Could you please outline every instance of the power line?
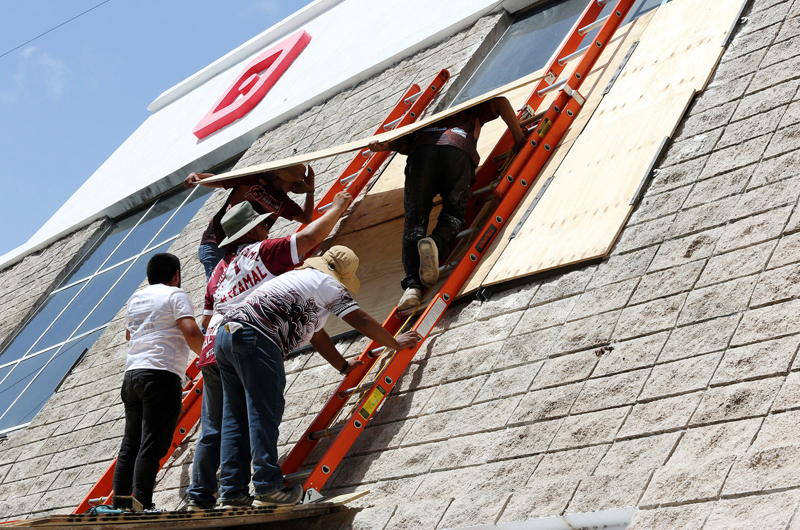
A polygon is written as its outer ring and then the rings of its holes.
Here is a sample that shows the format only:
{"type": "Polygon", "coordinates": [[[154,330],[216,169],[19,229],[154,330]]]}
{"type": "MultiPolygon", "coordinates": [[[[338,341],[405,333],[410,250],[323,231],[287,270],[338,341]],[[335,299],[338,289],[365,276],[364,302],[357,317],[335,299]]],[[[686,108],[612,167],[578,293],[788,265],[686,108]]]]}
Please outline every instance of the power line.
{"type": "Polygon", "coordinates": [[[0,55],[0,59],[1,58],[19,49],[32,42],[62,26],[84,15],[106,3],[107,3],[111,0],[104,0],[104,1],[85,11],[56,26],[42,33],[31,39],[8,51],[0,55]]]}

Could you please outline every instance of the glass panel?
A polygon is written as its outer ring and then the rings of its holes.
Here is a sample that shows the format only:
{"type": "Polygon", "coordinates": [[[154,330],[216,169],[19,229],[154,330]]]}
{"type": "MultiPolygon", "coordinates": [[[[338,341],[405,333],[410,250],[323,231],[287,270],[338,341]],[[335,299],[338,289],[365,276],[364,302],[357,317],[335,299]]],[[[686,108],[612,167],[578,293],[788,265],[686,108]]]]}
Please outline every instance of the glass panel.
{"type": "MultiPolygon", "coordinates": [[[[146,209],[131,216],[116,222],[108,232],[104,240],[97,244],[89,254],[87,259],[83,263],[62,285],[68,285],[70,282],[79,280],[97,272],[98,268],[113,251],[136,224],[146,211],[146,209]]],[[[116,261],[120,261],[125,258],[121,258],[116,261]]],[[[109,267],[112,263],[107,264],[109,267]]]]}
{"type": "MultiPolygon", "coordinates": [[[[194,216],[204,204],[210,194],[213,193],[214,189],[198,186],[190,198],[167,224],[164,229],[159,235],[157,239],[159,243],[179,234],[189,223],[194,216]]],[[[175,196],[180,198],[173,203],[173,208],[178,207],[187,194],[182,193],[175,196]]],[[[172,197],[168,200],[172,201],[172,197]]]]}
{"type": "MultiPolygon", "coordinates": [[[[5,380],[0,385],[0,411],[5,411],[21,393],[27,385],[36,375],[52,355],[52,351],[22,361],[16,365],[5,380]]],[[[4,424],[0,419],[0,425],[4,424]]],[[[14,425],[9,425],[3,428],[9,427],[14,425]]]]}
{"type": "MultiPolygon", "coordinates": [[[[51,396],[55,388],[65,376],[83,351],[92,346],[103,331],[98,331],[64,346],[41,372],[8,412],[0,420],[0,430],[7,429],[16,425],[30,422],[51,396]]],[[[47,353],[40,356],[46,361],[51,354],[47,353]]],[[[30,361],[25,361],[19,365],[21,369],[25,363],[30,361]]],[[[19,384],[17,392],[21,390],[19,384]]]]}
{"type": "MultiPolygon", "coordinates": [[[[544,67],[587,5],[586,0],[562,0],[524,14],[514,21],[451,105],[458,104],[522,77],[544,67]]],[[[631,9],[623,24],[659,6],[662,0],[638,0],[631,9]]],[[[579,48],[592,41],[599,28],[587,34],[579,48]]],[[[610,13],[615,3],[611,2],[605,6],[603,12],[598,18],[602,18],[610,13]]]]}
{"type": "MultiPolygon", "coordinates": [[[[138,258],[121,280],[108,294],[105,298],[78,330],[76,334],[80,334],[108,323],[126,304],[131,295],[146,278],[146,267],[149,260],[155,253],[167,251],[169,244],[164,244],[138,258]]],[[[127,265],[119,268],[120,273],[126,269],[127,265]]]]}
{"type": "MultiPolygon", "coordinates": [[[[58,343],[68,339],[84,318],[108,291],[117,279],[123,274],[125,267],[121,266],[106,272],[92,278],[86,286],[60,317],[35,346],[36,351],[58,343]]],[[[121,307],[117,307],[113,311],[114,315],[121,307]]],[[[109,318],[114,317],[113,313],[109,318]]]]}
{"type": "Polygon", "coordinates": [[[22,358],[25,354],[44,331],[56,318],[61,311],[72,299],[83,284],[79,284],[49,296],[39,312],[23,329],[0,356],[0,365],[22,358]]]}

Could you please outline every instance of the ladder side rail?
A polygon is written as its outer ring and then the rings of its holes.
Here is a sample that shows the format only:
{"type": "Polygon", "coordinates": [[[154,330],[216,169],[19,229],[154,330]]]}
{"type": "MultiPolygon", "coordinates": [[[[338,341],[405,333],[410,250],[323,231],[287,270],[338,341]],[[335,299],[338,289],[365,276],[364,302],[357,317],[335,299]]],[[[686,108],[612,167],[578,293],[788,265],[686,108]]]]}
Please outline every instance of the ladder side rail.
{"type": "MultiPolygon", "coordinates": [[[[578,33],[579,29],[595,21],[602,11],[605,4],[600,5],[596,0],[592,0],[587,6],[557,50],[553,54],[543,72],[552,73],[555,78],[561,75],[567,63],[561,64],[562,59],[574,53],[585,37],[578,33]]],[[[504,161],[495,162],[494,159],[509,151],[514,146],[513,137],[507,129],[490,154],[484,161],[476,177],[476,186],[481,187],[488,185],[496,176],[503,165],[504,161]]],[[[525,107],[530,107],[533,114],[537,113],[544,97],[537,94],[540,90],[551,84],[545,79],[541,79],[534,87],[525,103],[525,107]]],[[[524,107],[518,111],[518,120],[524,113],[524,107]]]]}
{"type": "MultiPolygon", "coordinates": [[[[414,326],[423,338],[414,348],[401,351],[391,360],[369,392],[365,393],[333,443],[313,469],[304,484],[304,489],[313,488],[318,491],[322,488],[377,410],[380,405],[402,375],[432,329],[442,316],[491,244],[499,231],[499,226],[510,217],[554,151],[547,143],[538,142],[530,158],[523,165],[525,178],[520,178],[503,198],[475,244],[461,261],[414,326]]],[[[542,141],[546,135],[553,146],[557,145],[585,101],[572,87],[565,86],[560,91],[544,119],[549,119],[551,123],[541,134],[542,141]]],[[[595,40],[602,45],[584,55],[576,72],[589,72],[602,51],[603,46],[614,34],[635,0],[619,0],[614,15],[606,22],[595,40]]],[[[580,82],[585,75],[580,75],[575,78],[580,82]]]]}

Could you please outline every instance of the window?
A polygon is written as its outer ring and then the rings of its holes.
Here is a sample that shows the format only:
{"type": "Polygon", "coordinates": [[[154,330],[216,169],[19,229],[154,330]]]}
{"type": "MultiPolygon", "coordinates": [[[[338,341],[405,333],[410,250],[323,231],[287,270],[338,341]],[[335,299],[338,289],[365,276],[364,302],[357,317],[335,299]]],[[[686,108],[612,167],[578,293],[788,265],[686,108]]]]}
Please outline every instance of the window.
{"type": "Polygon", "coordinates": [[[91,347],[111,320],[125,304],[129,297],[146,277],[146,265],[152,255],[166,250],[204,203],[204,198],[214,190],[196,186],[159,199],[147,208],[114,222],[76,268],[50,295],[38,311],[0,354],[0,433],[22,427],[32,420],[85,350],[91,347]]]}
{"type": "MultiPolygon", "coordinates": [[[[525,12],[518,16],[506,31],[452,103],[454,105],[464,102],[545,67],[551,57],[586,7],[588,0],[560,0],[525,12]]],[[[622,25],[661,5],[663,0],[636,0],[622,25]]],[[[611,0],[598,18],[604,17],[610,13],[616,2],[611,0]]],[[[585,36],[582,46],[591,41],[600,29],[595,29],[585,36]]]]}

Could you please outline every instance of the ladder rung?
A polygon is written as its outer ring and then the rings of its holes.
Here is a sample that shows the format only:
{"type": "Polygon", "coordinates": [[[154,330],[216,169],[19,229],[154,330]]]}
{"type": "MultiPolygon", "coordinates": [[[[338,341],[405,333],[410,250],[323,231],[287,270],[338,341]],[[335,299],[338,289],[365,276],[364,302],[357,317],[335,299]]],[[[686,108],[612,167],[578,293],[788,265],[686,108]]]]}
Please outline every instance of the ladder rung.
{"type": "Polygon", "coordinates": [[[384,125],[383,128],[386,131],[392,130],[402,119],[402,117],[400,117],[395,120],[384,125]]]}
{"type": "Polygon", "coordinates": [[[308,436],[310,440],[318,440],[326,437],[335,436],[344,429],[344,425],[340,425],[327,429],[310,433],[308,436]]]}
{"type": "Polygon", "coordinates": [[[320,207],[317,209],[318,213],[322,214],[324,213],[332,207],[332,203],[329,203],[325,205],[320,207]]]}
{"type": "Polygon", "coordinates": [[[546,114],[547,110],[544,110],[520,122],[520,127],[526,127],[533,123],[539,122],[546,114]]]}
{"type": "Polygon", "coordinates": [[[469,236],[477,229],[475,227],[471,227],[473,228],[466,229],[460,232],[456,235],[456,240],[459,240],[469,236]]]}
{"type": "Polygon", "coordinates": [[[361,152],[361,156],[365,158],[369,158],[372,154],[372,151],[369,149],[367,149],[361,152]]]}
{"type": "Polygon", "coordinates": [[[416,93],[406,98],[403,102],[407,105],[417,100],[422,93],[422,89],[416,93]]]}
{"type": "Polygon", "coordinates": [[[471,196],[474,198],[479,197],[488,193],[494,190],[499,184],[502,178],[497,179],[488,185],[478,189],[471,192],[471,196]]]}
{"type": "Polygon", "coordinates": [[[602,7],[606,5],[610,0],[597,0],[597,4],[602,7]]]}
{"type": "Polygon", "coordinates": [[[594,29],[603,25],[610,17],[609,15],[583,27],[578,30],[578,34],[582,36],[594,29]]]}
{"type": "Polygon", "coordinates": [[[284,476],[284,480],[289,483],[298,483],[303,481],[311,475],[313,468],[308,469],[300,471],[284,476]]]}
{"type": "Polygon", "coordinates": [[[371,350],[367,354],[369,358],[376,358],[380,353],[386,349],[386,347],[382,346],[378,347],[371,350]]]}
{"type": "Polygon", "coordinates": [[[359,393],[368,390],[375,384],[376,380],[372,380],[357,387],[355,387],[339,392],[340,397],[350,396],[355,393],[359,393]]]}
{"type": "Polygon", "coordinates": [[[356,179],[359,174],[360,174],[361,170],[358,171],[348,176],[344,177],[340,179],[340,183],[345,186],[346,186],[351,182],[356,179]]]}
{"type": "Polygon", "coordinates": [[[454,269],[458,265],[459,261],[460,260],[453,260],[453,261],[439,268],[440,274],[440,276],[449,272],[454,269]]]}
{"type": "Polygon", "coordinates": [[[573,53],[562,58],[558,60],[558,64],[563,66],[568,62],[576,58],[581,56],[586,53],[590,46],[585,47],[580,49],[573,53]]]}
{"type": "Polygon", "coordinates": [[[542,89],[537,92],[538,96],[540,97],[549,92],[557,90],[564,86],[567,82],[566,78],[565,80],[560,81],[542,89]]]}

